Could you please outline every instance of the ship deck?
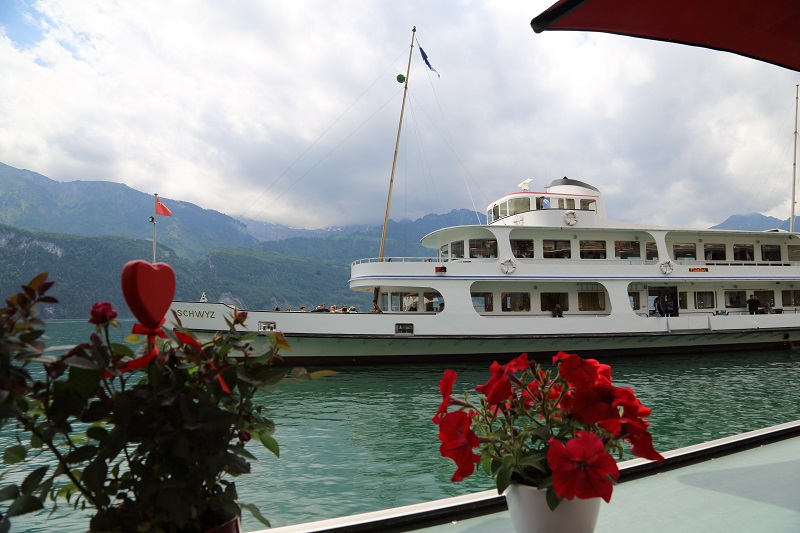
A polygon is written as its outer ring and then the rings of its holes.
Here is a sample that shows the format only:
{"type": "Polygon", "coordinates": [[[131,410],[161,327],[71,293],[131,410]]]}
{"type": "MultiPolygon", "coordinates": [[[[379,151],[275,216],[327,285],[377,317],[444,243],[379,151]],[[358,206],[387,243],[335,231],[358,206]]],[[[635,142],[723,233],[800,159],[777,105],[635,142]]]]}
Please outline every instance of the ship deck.
{"type": "MultiPolygon", "coordinates": [[[[705,533],[741,531],[795,532],[800,530],[800,420],[668,452],[663,463],[653,463],[637,459],[620,463],[620,484],[615,488],[610,504],[602,504],[595,532],[646,531],[701,531],[705,533]]],[[[266,530],[270,533],[392,531],[406,531],[462,533],[504,533],[514,530],[504,500],[494,490],[474,494],[370,513],[266,530]]]]}

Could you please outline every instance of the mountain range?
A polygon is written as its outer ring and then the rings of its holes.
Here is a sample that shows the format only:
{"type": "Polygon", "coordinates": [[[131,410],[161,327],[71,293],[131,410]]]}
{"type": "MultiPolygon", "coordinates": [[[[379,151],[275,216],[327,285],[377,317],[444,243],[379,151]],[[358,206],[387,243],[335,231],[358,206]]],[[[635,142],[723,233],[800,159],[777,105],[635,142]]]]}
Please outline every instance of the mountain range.
{"type": "MultiPolygon", "coordinates": [[[[151,260],[153,226],[148,220],[154,209],[154,197],[118,183],[98,181],[58,182],[31,171],[19,169],[0,163],[0,294],[6,296],[40,272],[47,271],[57,283],[52,293],[62,302],[43,311],[50,318],[85,318],[93,302],[108,300],[125,316],[129,316],[119,289],[119,272],[126,262],[135,259],[151,260]]],[[[158,217],[158,260],[170,263],[178,278],[177,299],[196,300],[204,292],[211,301],[223,301],[242,308],[261,308],[313,306],[323,302],[368,307],[371,295],[354,293],[348,289],[349,264],[356,259],[377,256],[382,225],[356,225],[316,229],[305,229],[259,222],[244,223],[222,213],[179,200],[159,197],[174,214],[170,217],[158,217]]],[[[390,221],[387,231],[386,256],[430,256],[434,253],[418,244],[422,236],[443,227],[476,223],[474,211],[462,209],[445,214],[431,214],[413,221],[390,221]]],[[[713,228],[743,230],[788,229],[788,222],[757,214],[734,215],[713,228]]]]}

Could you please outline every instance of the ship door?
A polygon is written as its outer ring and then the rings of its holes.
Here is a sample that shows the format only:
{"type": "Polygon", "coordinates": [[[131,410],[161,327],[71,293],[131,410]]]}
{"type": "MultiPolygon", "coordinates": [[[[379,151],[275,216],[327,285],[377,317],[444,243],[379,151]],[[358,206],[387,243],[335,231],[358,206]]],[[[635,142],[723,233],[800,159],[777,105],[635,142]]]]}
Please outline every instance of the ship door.
{"type": "Polygon", "coordinates": [[[648,292],[648,309],[649,316],[654,316],[654,301],[657,296],[660,300],[662,309],[665,315],[673,316],[678,316],[679,310],[678,295],[677,286],[665,286],[661,287],[649,287],[648,292]],[[672,302],[671,311],[668,308],[670,300],[672,302]]]}

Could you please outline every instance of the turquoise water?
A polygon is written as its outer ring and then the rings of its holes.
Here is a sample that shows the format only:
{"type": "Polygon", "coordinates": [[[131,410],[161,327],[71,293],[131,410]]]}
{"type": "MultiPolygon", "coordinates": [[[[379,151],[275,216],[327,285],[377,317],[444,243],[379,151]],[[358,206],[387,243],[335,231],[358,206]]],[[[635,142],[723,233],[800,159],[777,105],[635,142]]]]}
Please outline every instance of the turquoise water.
{"type": "MultiPolygon", "coordinates": [[[[282,446],[279,460],[252,442],[251,451],[260,459],[253,464],[253,474],[235,479],[242,501],[256,504],[275,527],[428,501],[492,488],[492,481],[478,472],[463,483],[450,483],[454,463],[439,456],[436,427],[429,421],[440,400],[438,385],[444,367],[429,366],[340,368],[337,375],[313,382],[286,384],[261,396],[277,425],[276,437],[282,446]]],[[[800,418],[800,350],[752,353],[608,358],[615,384],[633,387],[641,401],[653,410],[651,430],[657,450],[664,451],[800,418]]],[[[15,520],[13,531],[85,531],[85,519],[77,512],[60,511],[50,517],[45,513],[15,520]]],[[[92,328],[87,324],[58,322],[49,329],[52,343],[68,345],[84,340],[92,328]]],[[[449,365],[460,374],[454,389],[458,394],[488,380],[487,365],[449,365]]],[[[244,527],[248,532],[262,527],[245,512],[244,527]]]]}

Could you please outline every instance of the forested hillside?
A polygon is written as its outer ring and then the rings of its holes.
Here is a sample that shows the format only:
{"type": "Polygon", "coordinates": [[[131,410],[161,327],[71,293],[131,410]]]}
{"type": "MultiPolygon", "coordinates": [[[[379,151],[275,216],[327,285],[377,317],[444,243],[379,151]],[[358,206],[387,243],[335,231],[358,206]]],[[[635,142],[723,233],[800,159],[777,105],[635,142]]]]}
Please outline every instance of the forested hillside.
{"type": "MultiPolygon", "coordinates": [[[[215,249],[202,260],[194,262],[182,258],[170,248],[158,245],[158,260],[169,264],[175,270],[177,281],[176,300],[198,300],[204,291],[210,301],[223,301],[245,308],[272,309],[276,307],[298,309],[300,305],[313,306],[322,303],[365,307],[370,301],[370,295],[360,295],[348,290],[349,263],[290,257],[252,248],[215,249]]],[[[110,301],[123,317],[130,316],[121,294],[120,275],[123,264],[135,259],[150,260],[152,256],[152,242],[121,237],[86,237],[29,231],[0,225],[0,295],[4,298],[13,293],[40,272],[49,272],[51,280],[57,282],[50,293],[59,300],[59,304],[47,306],[42,312],[45,318],[87,318],[90,307],[98,301],[110,301]]]]}

